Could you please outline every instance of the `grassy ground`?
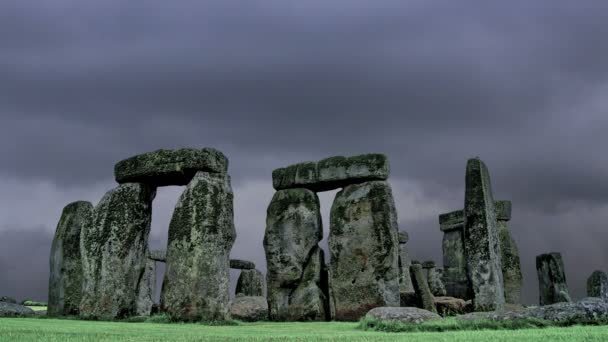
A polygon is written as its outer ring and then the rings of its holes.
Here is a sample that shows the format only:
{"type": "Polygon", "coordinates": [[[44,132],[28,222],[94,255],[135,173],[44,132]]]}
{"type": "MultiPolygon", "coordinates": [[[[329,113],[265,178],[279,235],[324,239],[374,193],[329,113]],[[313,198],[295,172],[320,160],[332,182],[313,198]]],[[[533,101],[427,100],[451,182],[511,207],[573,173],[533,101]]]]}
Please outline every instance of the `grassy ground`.
{"type": "Polygon", "coordinates": [[[28,307],[35,311],[45,311],[47,310],[47,306],[26,306],[28,307]]]}
{"type": "Polygon", "coordinates": [[[575,326],[564,328],[525,329],[519,330],[488,330],[466,331],[392,333],[357,330],[358,323],[333,322],[327,323],[244,323],[234,326],[209,326],[198,324],[171,324],[104,322],[27,318],[0,318],[0,341],[129,341],[281,341],[285,340],[298,341],[431,341],[469,342],[484,341],[498,342],[503,341],[608,341],[608,326],[575,326]]]}

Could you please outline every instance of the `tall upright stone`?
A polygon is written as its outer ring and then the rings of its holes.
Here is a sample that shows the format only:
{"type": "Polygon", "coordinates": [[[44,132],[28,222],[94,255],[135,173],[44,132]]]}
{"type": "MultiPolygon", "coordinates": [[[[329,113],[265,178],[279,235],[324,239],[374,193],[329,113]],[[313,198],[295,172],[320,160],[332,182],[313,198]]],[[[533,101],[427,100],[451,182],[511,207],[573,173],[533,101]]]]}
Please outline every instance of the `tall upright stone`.
{"type": "Polygon", "coordinates": [[[418,263],[413,263],[410,268],[411,276],[413,283],[418,299],[418,306],[424,309],[432,312],[437,313],[437,310],[434,301],[434,297],[429,287],[427,278],[424,273],[422,265],[418,263]]]}
{"type": "Polygon", "coordinates": [[[496,201],[497,224],[501,254],[501,262],[504,286],[505,298],[506,303],[517,304],[521,304],[521,291],[523,283],[523,276],[521,270],[520,258],[517,246],[508,228],[508,222],[511,218],[511,201],[496,201]]]}
{"type": "Polygon", "coordinates": [[[602,297],[602,289],[608,288],[608,276],[604,271],[595,270],[587,280],[587,297],[602,297]]]}
{"type": "Polygon", "coordinates": [[[228,174],[199,171],[194,176],[180,197],[176,206],[170,223],[166,256],[166,267],[161,296],[161,308],[175,319],[188,321],[229,320],[229,255],[236,236],[233,209],[233,194],[228,174]]]}
{"type": "Polygon", "coordinates": [[[468,300],[473,298],[467,275],[467,268],[464,247],[464,210],[458,210],[452,212],[439,215],[440,230],[444,232],[442,244],[443,256],[443,275],[442,279],[445,287],[447,296],[468,300]]]}
{"type": "Polygon", "coordinates": [[[465,217],[464,242],[468,276],[473,295],[473,303],[475,311],[491,311],[503,308],[505,303],[501,260],[501,255],[496,216],[495,206],[488,169],[480,159],[476,158],[468,160],[466,175],[465,207],[464,212],[465,217]]]}
{"type": "Polygon", "coordinates": [[[136,302],[136,315],[141,316],[148,316],[151,314],[154,303],[154,291],[156,287],[156,260],[152,259],[149,254],[145,265],[145,269],[139,284],[138,292],[138,296],[136,302]]]}
{"type": "Polygon", "coordinates": [[[446,295],[446,291],[445,287],[441,278],[440,272],[437,270],[436,265],[434,261],[426,261],[421,265],[426,271],[427,279],[429,287],[433,296],[441,297],[446,295]]]}
{"type": "Polygon", "coordinates": [[[93,207],[90,202],[79,201],[67,205],[63,210],[52,244],[50,256],[50,270],[48,304],[48,316],[78,315],[82,294],[83,270],[80,246],[81,231],[91,224],[93,213],[93,207]]]}
{"type": "Polygon", "coordinates": [[[251,296],[263,296],[263,275],[259,270],[255,269],[245,269],[241,271],[241,272],[239,277],[237,281],[235,293],[236,295],[251,296]]]}
{"type": "Polygon", "coordinates": [[[398,231],[399,251],[399,257],[398,261],[399,271],[399,278],[400,298],[401,306],[403,306],[414,296],[415,292],[411,278],[410,273],[411,259],[406,245],[409,239],[408,233],[404,231],[398,231]]]}
{"type": "Polygon", "coordinates": [[[563,261],[560,253],[550,253],[546,254],[542,254],[536,257],[536,266],[538,274],[539,284],[539,301],[540,305],[548,305],[560,302],[571,302],[565,275],[563,261]]]}
{"type": "Polygon", "coordinates": [[[148,238],[151,220],[152,201],[156,193],[155,188],[139,183],[125,183],[106,193],[95,208],[91,225],[81,231],[81,249],[83,264],[83,296],[80,307],[80,315],[84,317],[107,319],[122,318],[137,314],[139,293],[148,258],[148,238]]]}
{"type": "Polygon", "coordinates": [[[279,321],[292,320],[325,320],[329,317],[327,288],[323,288],[322,275],[323,264],[322,251],[317,244],[322,238],[322,226],[318,196],[313,191],[302,188],[278,190],[274,195],[267,209],[266,229],[263,243],[267,262],[267,273],[266,277],[267,295],[271,320],[279,321]]]}
{"type": "Polygon", "coordinates": [[[336,320],[357,320],[372,308],[382,306],[400,306],[398,257],[399,258],[397,217],[390,185],[385,181],[371,181],[345,186],[336,196],[331,209],[329,248],[331,255],[330,280],[336,316],[336,320]]]}

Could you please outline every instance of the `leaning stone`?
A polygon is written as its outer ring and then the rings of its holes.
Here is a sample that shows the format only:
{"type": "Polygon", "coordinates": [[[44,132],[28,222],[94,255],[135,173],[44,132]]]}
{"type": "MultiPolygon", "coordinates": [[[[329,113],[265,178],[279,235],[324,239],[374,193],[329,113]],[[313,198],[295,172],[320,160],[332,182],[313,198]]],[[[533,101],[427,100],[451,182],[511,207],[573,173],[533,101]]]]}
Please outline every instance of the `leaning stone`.
{"type": "Polygon", "coordinates": [[[511,201],[496,201],[498,218],[497,224],[499,236],[501,255],[501,260],[505,297],[506,303],[515,304],[521,303],[521,290],[523,283],[523,276],[521,270],[520,259],[518,249],[516,244],[512,237],[508,228],[507,223],[511,216],[511,201]]]}
{"type": "Polygon", "coordinates": [[[164,250],[151,250],[149,253],[149,258],[155,261],[160,262],[166,262],[166,251],[164,250]]]}
{"type": "Polygon", "coordinates": [[[319,259],[320,249],[317,244],[322,238],[322,230],[319,197],[312,191],[300,188],[281,190],[275,193],[267,209],[266,229],[263,243],[267,262],[267,269],[266,280],[270,319],[275,321],[316,319],[325,320],[328,314],[326,311],[328,299],[328,293],[321,288],[321,271],[323,267],[323,260],[319,259]]]}
{"type": "Polygon", "coordinates": [[[268,319],[268,304],[265,297],[260,296],[240,296],[233,299],[230,306],[230,314],[233,319],[248,322],[264,321],[268,319]]]}
{"type": "Polygon", "coordinates": [[[459,210],[444,214],[439,215],[440,228],[444,233],[442,244],[444,270],[442,279],[445,287],[447,296],[465,299],[470,299],[472,296],[469,291],[469,282],[467,278],[463,231],[464,221],[464,214],[463,210],[459,210]]]}
{"type": "Polygon", "coordinates": [[[10,317],[25,316],[34,315],[34,311],[30,308],[17,304],[6,302],[0,302],[0,317],[10,317]]]}
{"type": "Polygon", "coordinates": [[[273,187],[277,190],[292,188],[307,188],[314,191],[326,191],[336,189],[350,184],[359,183],[372,180],[386,180],[389,175],[389,165],[387,157],[381,154],[367,154],[351,157],[332,157],[324,159],[318,162],[306,162],[292,165],[284,168],[280,168],[273,171],[273,187]]]}
{"type": "Polygon", "coordinates": [[[48,314],[51,316],[78,315],[80,303],[82,299],[83,267],[80,247],[81,231],[91,224],[93,213],[93,205],[88,202],[80,201],[69,204],[64,208],[56,230],[51,249],[50,264],[48,314]]]}
{"type": "Polygon", "coordinates": [[[587,281],[587,297],[602,297],[602,288],[608,287],[608,277],[606,273],[602,271],[596,270],[590,276],[587,281]]]}
{"type": "Polygon", "coordinates": [[[400,302],[398,257],[399,259],[397,215],[390,185],[385,181],[373,181],[347,186],[336,195],[331,210],[329,244],[331,259],[330,286],[332,290],[337,320],[357,320],[372,308],[380,306],[399,306],[400,302]]]}
{"type": "Polygon", "coordinates": [[[474,295],[473,300],[475,311],[490,311],[504,308],[505,301],[502,274],[501,255],[497,225],[495,206],[488,169],[482,161],[476,158],[468,160],[466,175],[465,207],[464,212],[465,216],[464,243],[468,277],[472,291],[474,295]]]}
{"type": "Polygon", "coordinates": [[[125,183],[106,193],[94,210],[92,224],[81,231],[81,249],[83,264],[83,297],[80,307],[80,316],[92,318],[111,319],[128,317],[136,314],[141,280],[146,268],[148,252],[148,238],[151,220],[152,201],[156,193],[154,189],[146,185],[138,183],[125,183]]]}
{"type": "Polygon", "coordinates": [[[260,271],[255,269],[251,270],[247,269],[242,271],[237,281],[235,295],[254,296],[263,296],[263,276],[260,271]]]}
{"type": "Polygon", "coordinates": [[[218,150],[211,148],[196,149],[190,148],[184,148],[173,150],[159,150],[134,156],[117,163],[115,167],[115,178],[118,183],[136,182],[148,184],[154,186],[183,185],[187,185],[198,171],[203,171],[211,173],[226,173],[228,166],[228,159],[218,150]]]}
{"type": "Polygon", "coordinates": [[[536,267],[538,272],[540,305],[547,305],[562,302],[569,302],[571,301],[566,280],[562,258],[560,253],[549,253],[547,254],[543,254],[536,257],[536,267]]]}
{"type": "Polygon", "coordinates": [[[467,301],[459,298],[450,297],[444,296],[438,296],[434,298],[434,303],[437,309],[438,314],[443,317],[449,316],[453,316],[462,314],[466,313],[467,309],[467,301]]]}
{"type": "Polygon", "coordinates": [[[432,312],[437,314],[437,310],[435,305],[433,296],[428,285],[428,281],[423,272],[422,264],[413,264],[410,268],[411,277],[416,293],[418,297],[418,305],[424,309],[432,312]]]}
{"type": "Polygon", "coordinates": [[[417,324],[429,321],[441,320],[442,318],[436,313],[422,309],[413,307],[377,307],[368,312],[365,317],[367,319],[374,319],[383,321],[387,321],[403,323],[412,323],[417,324]]]}
{"type": "Polygon", "coordinates": [[[228,174],[200,172],[196,174],[180,197],[174,211],[169,227],[166,268],[161,295],[161,309],[175,319],[186,321],[213,320],[229,320],[229,255],[236,236],[233,209],[233,194],[228,174]]]}
{"type": "Polygon", "coordinates": [[[410,306],[405,304],[410,303],[412,298],[415,298],[415,291],[411,279],[409,270],[411,265],[411,262],[408,250],[406,244],[408,240],[407,232],[403,231],[399,231],[399,257],[398,261],[399,271],[399,280],[400,298],[400,302],[401,306],[410,306]]]}
{"type": "Polygon", "coordinates": [[[255,269],[255,263],[250,261],[243,260],[237,259],[230,259],[230,268],[235,269],[250,270],[255,269]]]}

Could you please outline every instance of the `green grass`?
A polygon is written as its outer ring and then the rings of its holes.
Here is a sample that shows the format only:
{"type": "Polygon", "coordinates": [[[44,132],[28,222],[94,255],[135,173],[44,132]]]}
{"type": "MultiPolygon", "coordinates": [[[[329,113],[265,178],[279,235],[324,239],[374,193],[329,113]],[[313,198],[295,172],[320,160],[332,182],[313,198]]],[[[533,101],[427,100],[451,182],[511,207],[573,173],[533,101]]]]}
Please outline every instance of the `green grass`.
{"type": "Polygon", "coordinates": [[[495,342],[506,341],[608,341],[608,326],[589,326],[551,327],[540,329],[500,330],[461,330],[457,331],[392,333],[365,330],[358,328],[359,323],[336,322],[293,323],[272,323],[268,322],[250,323],[241,323],[230,326],[213,326],[198,324],[135,323],[26,318],[0,318],[0,341],[68,341],[218,341],[349,341],[435,341],[466,342],[489,341],[495,342]]]}
{"type": "Polygon", "coordinates": [[[28,307],[35,311],[45,311],[47,310],[47,306],[26,306],[28,307]]]}

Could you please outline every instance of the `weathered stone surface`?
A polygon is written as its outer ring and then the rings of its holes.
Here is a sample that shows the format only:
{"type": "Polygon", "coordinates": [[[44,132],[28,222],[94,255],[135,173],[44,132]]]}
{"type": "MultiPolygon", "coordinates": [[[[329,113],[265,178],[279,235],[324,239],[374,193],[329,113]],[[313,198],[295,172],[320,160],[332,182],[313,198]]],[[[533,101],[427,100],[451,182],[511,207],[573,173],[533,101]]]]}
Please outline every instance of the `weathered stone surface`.
{"type": "Polygon", "coordinates": [[[562,302],[569,302],[571,301],[566,280],[562,258],[560,253],[549,253],[547,254],[543,254],[536,257],[536,266],[538,274],[539,284],[539,301],[540,305],[547,305],[562,302]]]}
{"type": "Polygon", "coordinates": [[[83,269],[80,246],[81,232],[87,226],[91,224],[93,215],[93,205],[88,202],[80,201],[69,204],[64,208],[54,236],[51,249],[48,306],[48,316],[78,315],[80,303],[82,299],[83,269]]]}
{"type": "Polygon", "coordinates": [[[226,173],[228,166],[228,159],[218,150],[211,148],[196,149],[190,148],[184,148],[173,150],[159,150],[134,156],[116,163],[114,172],[117,183],[135,182],[148,184],[153,186],[184,185],[188,184],[198,171],[203,171],[211,173],[226,173]]]}
{"type": "MultiPolygon", "coordinates": [[[[427,268],[427,277],[429,286],[431,293],[435,296],[446,296],[446,290],[442,280],[441,273],[435,266],[427,268]]],[[[432,265],[434,265],[434,261],[433,263],[432,265]]]]}
{"type": "Polygon", "coordinates": [[[235,293],[236,295],[253,296],[263,296],[263,275],[259,270],[255,269],[246,269],[242,270],[237,282],[235,293]]]}
{"type": "Polygon", "coordinates": [[[20,305],[12,303],[6,302],[0,302],[0,317],[12,317],[19,316],[34,315],[34,311],[30,308],[20,305]]]}
{"type": "Polygon", "coordinates": [[[292,188],[307,188],[314,191],[327,191],[343,187],[350,184],[359,183],[372,180],[386,180],[389,175],[389,165],[387,157],[381,154],[366,154],[347,158],[345,157],[332,157],[324,159],[318,162],[306,162],[292,165],[284,168],[280,168],[273,171],[273,187],[277,190],[292,188]]]}
{"type": "Polygon", "coordinates": [[[268,320],[268,304],[265,297],[259,296],[240,296],[233,299],[230,306],[230,314],[233,320],[234,319],[247,322],[251,322],[268,320]]]}
{"type": "Polygon", "coordinates": [[[250,261],[237,259],[230,259],[230,268],[235,269],[250,270],[255,269],[255,263],[250,261]]]}
{"type": "Polygon", "coordinates": [[[229,255],[236,236],[233,209],[233,195],[229,175],[198,171],[180,197],[174,211],[169,228],[166,268],[161,295],[161,309],[176,319],[188,321],[229,319],[229,255]]]}
{"type": "Polygon", "coordinates": [[[372,181],[347,186],[336,195],[331,210],[329,242],[329,248],[331,255],[330,281],[337,320],[357,320],[372,308],[382,306],[400,306],[399,285],[399,268],[398,263],[399,253],[397,217],[390,185],[385,181],[372,181]]]}
{"type": "Polygon", "coordinates": [[[329,314],[327,309],[328,303],[328,292],[323,289],[321,276],[323,267],[322,252],[318,246],[318,242],[322,239],[322,229],[319,200],[317,195],[309,190],[301,188],[281,190],[276,192],[267,210],[266,229],[264,239],[264,248],[266,256],[267,268],[266,282],[270,316],[271,320],[325,320],[329,314]]]}
{"type": "Polygon", "coordinates": [[[150,229],[152,201],[155,195],[155,190],[147,185],[136,183],[125,183],[106,193],[94,210],[92,224],[81,231],[81,249],[83,265],[83,296],[80,307],[80,315],[84,317],[110,319],[126,317],[136,314],[141,279],[146,269],[148,253],[148,237],[150,229]]]}
{"type": "Polygon", "coordinates": [[[405,323],[422,323],[428,321],[439,320],[443,319],[436,313],[414,307],[378,307],[369,311],[366,315],[366,319],[376,319],[386,321],[391,321],[405,323]]]}
{"type": "Polygon", "coordinates": [[[442,278],[446,291],[447,296],[465,299],[471,299],[472,297],[467,276],[463,234],[464,222],[464,210],[459,210],[444,214],[439,215],[440,228],[444,233],[442,244],[443,256],[443,274],[442,278]]]}
{"type": "Polygon", "coordinates": [[[500,246],[497,225],[495,206],[488,169],[480,159],[475,158],[468,161],[466,175],[465,207],[464,211],[465,217],[464,243],[468,277],[473,295],[473,303],[475,311],[490,311],[503,308],[505,303],[503,283],[500,246]]]}
{"type": "Polygon", "coordinates": [[[515,304],[521,303],[521,291],[523,283],[523,277],[521,269],[519,254],[517,246],[510,233],[507,223],[511,216],[511,201],[496,201],[498,218],[497,223],[501,254],[501,262],[504,286],[505,299],[506,303],[515,304]]]}
{"type": "Polygon", "coordinates": [[[3,296],[1,297],[0,298],[0,302],[4,302],[13,304],[17,304],[17,302],[14,298],[7,296],[3,296]]]}
{"type": "Polygon", "coordinates": [[[453,316],[462,314],[466,313],[468,308],[467,301],[463,300],[463,299],[446,296],[438,296],[434,298],[434,303],[436,307],[438,314],[443,317],[449,316],[453,316]]]}
{"type": "Polygon", "coordinates": [[[608,276],[604,271],[595,270],[587,280],[587,297],[602,297],[602,288],[608,288],[608,276]]]}
{"type": "Polygon", "coordinates": [[[412,264],[410,268],[410,272],[412,281],[414,286],[415,292],[418,298],[418,306],[424,309],[432,312],[437,314],[437,310],[434,303],[434,299],[429,287],[428,284],[427,278],[424,274],[423,269],[421,264],[412,264]]]}
{"type": "Polygon", "coordinates": [[[409,234],[405,231],[399,231],[398,234],[398,240],[399,244],[406,244],[409,240],[409,234]]]}
{"type": "Polygon", "coordinates": [[[166,250],[151,250],[149,253],[149,258],[155,261],[160,262],[166,262],[166,250]]]}
{"type": "Polygon", "coordinates": [[[138,295],[136,303],[136,316],[148,316],[151,314],[154,303],[154,291],[156,287],[156,261],[148,257],[146,261],[144,273],[141,278],[139,284],[138,295]]]}
{"type": "Polygon", "coordinates": [[[462,320],[478,320],[482,319],[500,321],[515,320],[533,318],[547,320],[557,322],[570,322],[580,320],[597,320],[608,319],[608,302],[604,301],[599,298],[586,298],[578,302],[562,302],[544,306],[524,308],[513,310],[486,312],[475,312],[464,315],[458,316],[457,319],[462,320]]]}
{"type": "Polygon", "coordinates": [[[427,260],[427,261],[422,262],[422,265],[423,269],[427,269],[435,268],[436,266],[435,262],[431,260],[427,260]]]}
{"type": "Polygon", "coordinates": [[[399,231],[399,255],[398,259],[399,275],[400,302],[401,306],[411,306],[409,304],[412,298],[415,298],[415,291],[411,279],[409,270],[411,265],[411,262],[408,250],[406,244],[407,240],[407,232],[403,231],[399,231]]]}

